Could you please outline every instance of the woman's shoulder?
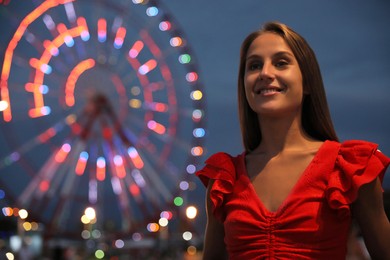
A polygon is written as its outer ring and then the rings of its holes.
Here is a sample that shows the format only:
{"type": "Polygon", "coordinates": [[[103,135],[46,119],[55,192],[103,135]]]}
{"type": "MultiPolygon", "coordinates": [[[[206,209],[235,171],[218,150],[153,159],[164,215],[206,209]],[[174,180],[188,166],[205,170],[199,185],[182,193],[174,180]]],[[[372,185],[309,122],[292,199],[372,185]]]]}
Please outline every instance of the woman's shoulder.
{"type": "MultiPolygon", "coordinates": [[[[371,182],[377,178],[382,181],[385,173],[390,163],[390,159],[388,157],[378,150],[378,144],[372,142],[361,140],[348,140],[338,143],[338,151],[335,166],[330,175],[328,182],[327,195],[330,204],[332,208],[338,208],[343,207],[355,201],[360,187],[371,182]]],[[[333,142],[333,144],[337,144],[337,142],[333,142]]]]}
{"type": "Polygon", "coordinates": [[[235,178],[236,174],[236,168],[238,161],[243,155],[243,153],[235,156],[225,152],[218,152],[213,154],[206,160],[203,168],[196,172],[196,175],[201,179],[203,183],[207,186],[209,179],[215,179],[228,181],[233,182],[235,178]]]}
{"type": "Polygon", "coordinates": [[[373,142],[362,140],[347,140],[340,143],[339,154],[339,159],[343,159],[343,161],[347,161],[353,164],[362,164],[366,165],[370,162],[379,162],[386,166],[390,163],[390,159],[384,154],[380,150],[378,144],[373,142]]]}

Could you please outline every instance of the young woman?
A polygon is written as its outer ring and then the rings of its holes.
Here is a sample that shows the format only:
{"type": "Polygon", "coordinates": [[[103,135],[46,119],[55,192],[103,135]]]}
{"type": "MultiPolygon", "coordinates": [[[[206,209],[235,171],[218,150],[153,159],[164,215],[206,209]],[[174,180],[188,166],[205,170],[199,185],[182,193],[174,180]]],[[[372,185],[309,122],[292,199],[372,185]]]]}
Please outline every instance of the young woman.
{"type": "Polygon", "coordinates": [[[214,154],[206,162],[206,166],[196,173],[207,187],[207,223],[204,247],[204,259],[346,259],[347,241],[352,218],[357,220],[372,258],[390,259],[390,224],[383,207],[381,182],[390,160],[378,150],[376,144],[358,140],[339,143],[330,116],[319,66],[313,51],[302,37],[284,24],[275,22],[265,24],[262,29],[250,34],[242,43],[238,80],[238,100],[242,135],[245,151],[236,157],[223,153],[214,154]]]}

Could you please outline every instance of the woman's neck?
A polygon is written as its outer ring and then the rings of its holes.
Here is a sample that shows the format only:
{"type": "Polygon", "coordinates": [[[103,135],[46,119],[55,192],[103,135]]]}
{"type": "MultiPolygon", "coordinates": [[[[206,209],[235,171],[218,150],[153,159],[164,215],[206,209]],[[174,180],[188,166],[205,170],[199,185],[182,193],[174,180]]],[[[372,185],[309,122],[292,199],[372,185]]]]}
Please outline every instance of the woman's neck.
{"type": "Polygon", "coordinates": [[[260,145],[256,148],[254,152],[264,153],[271,154],[278,154],[285,151],[300,151],[304,149],[310,149],[312,143],[317,141],[307,135],[303,129],[300,116],[296,116],[289,119],[283,118],[260,118],[259,116],[260,127],[262,138],[260,145]]]}

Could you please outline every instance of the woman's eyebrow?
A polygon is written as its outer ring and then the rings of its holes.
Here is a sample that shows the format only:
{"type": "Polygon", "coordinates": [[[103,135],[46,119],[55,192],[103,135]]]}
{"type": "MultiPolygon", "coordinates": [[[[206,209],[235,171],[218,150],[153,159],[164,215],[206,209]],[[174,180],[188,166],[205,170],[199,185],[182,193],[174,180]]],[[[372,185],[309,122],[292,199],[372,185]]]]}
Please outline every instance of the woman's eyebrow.
{"type": "MultiPolygon", "coordinates": [[[[272,55],[273,58],[283,56],[288,56],[292,58],[295,56],[290,52],[286,51],[279,51],[273,54],[272,55]]],[[[263,59],[263,56],[256,54],[249,54],[251,55],[247,56],[246,60],[255,59],[263,59]]]]}
{"type": "Polygon", "coordinates": [[[286,51],[280,51],[275,53],[271,56],[273,57],[288,56],[292,58],[295,56],[290,52],[286,51]]]}

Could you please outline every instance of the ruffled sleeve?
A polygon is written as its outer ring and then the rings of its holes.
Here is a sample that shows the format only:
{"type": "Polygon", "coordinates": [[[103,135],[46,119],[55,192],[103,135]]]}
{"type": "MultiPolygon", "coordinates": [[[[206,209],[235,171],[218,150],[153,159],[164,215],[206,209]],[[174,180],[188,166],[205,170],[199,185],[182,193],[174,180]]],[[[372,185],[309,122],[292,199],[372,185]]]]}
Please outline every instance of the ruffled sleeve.
{"type": "Polygon", "coordinates": [[[330,207],[334,209],[340,209],[342,213],[349,212],[349,205],[357,199],[359,188],[363,185],[371,182],[378,177],[382,181],[386,170],[390,162],[390,159],[378,150],[376,144],[363,141],[347,141],[341,144],[336,160],[335,166],[329,177],[328,188],[327,186],[326,194],[330,207]]]}
{"type": "Polygon", "coordinates": [[[212,187],[210,191],[210,196],[213,206],[213,214],[219,219],[223,221],[224,216],[221,206],[223,205],[225,196],[233,191],[233,187],[236,177],[236,173],[235,166],[233,162],[233,158],[228,154],[224,153],[216,153],[206,160],[206,164],[204,168],[197,172],[196,174],[200,179],[205,186],[207,187],[209,180],[211,179],[215,180],[212,187]]]}

